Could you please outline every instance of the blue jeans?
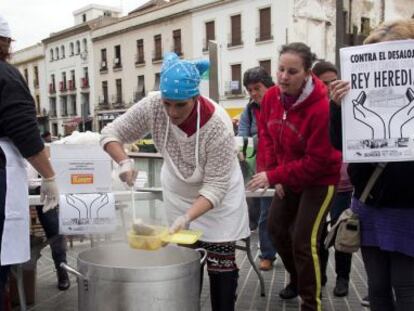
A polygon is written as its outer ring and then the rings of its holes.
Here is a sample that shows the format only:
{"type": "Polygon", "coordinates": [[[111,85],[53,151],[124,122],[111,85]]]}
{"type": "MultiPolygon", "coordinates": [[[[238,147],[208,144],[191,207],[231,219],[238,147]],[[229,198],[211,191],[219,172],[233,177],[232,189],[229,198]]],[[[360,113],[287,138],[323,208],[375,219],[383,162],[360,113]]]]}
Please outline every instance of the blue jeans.
{"type": "Polygon", "coordinates": [[[265,197],[260,199],[260,215],[258,227],[259,227],[259,237],[261,254],[261,258],[264,259],[274,260],[276,256],[276,251],[271,241],[267,225],[268,221],[268,217],[270,206],[272,202],[272,197],[265,197]]]}

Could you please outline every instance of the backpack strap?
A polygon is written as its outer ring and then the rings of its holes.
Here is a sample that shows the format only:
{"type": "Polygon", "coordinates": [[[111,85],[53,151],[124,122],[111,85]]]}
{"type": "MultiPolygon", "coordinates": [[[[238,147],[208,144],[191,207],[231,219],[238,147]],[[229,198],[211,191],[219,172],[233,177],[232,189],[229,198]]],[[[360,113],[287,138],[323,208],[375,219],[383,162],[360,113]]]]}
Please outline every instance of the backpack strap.
{"type": "Polygon", "coordinates": [[[381,174],[385,167],[386,167],[387,163],[383,162],[379,163],[378,163],[374,171],[368,181],[359,199],[364,204],[369,195],[375,183],[381,174]]]}

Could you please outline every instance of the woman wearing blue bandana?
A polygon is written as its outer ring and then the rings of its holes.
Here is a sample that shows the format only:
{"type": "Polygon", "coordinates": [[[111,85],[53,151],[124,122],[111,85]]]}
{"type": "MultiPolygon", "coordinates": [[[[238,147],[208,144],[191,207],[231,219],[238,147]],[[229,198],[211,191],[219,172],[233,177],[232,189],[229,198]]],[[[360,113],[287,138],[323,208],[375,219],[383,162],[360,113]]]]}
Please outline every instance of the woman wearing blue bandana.
{"type": "Polygon", "coordinates": [[[199,94],[200,76],[210,67],[207,61],[192,62],[179,59],[176,54],[170,53],[165,56],[161,72],[160,91],[141,100],[124,114],[102,130],[101,145],[120,166],[120,179],[133,187],[137,172],[134,167],[134,162],[125,154],[122,144],[133,142],[151,132],[157,150],[163,155],[164,163],[161,172],[161,181],[163,189],[163,196],[171,232],[175,232],[189,227],[204,232],[198,245],[208,250],[207,265],[210,280],[211,302],[213,311],[230,311],[234,309],[238,276],[238,270],[235,260],[235,241],[249,236],[247,208],[245,199],[243,178],[237,159],[237,153],[231,120],[224,109],[211,100],[199,94]]]}

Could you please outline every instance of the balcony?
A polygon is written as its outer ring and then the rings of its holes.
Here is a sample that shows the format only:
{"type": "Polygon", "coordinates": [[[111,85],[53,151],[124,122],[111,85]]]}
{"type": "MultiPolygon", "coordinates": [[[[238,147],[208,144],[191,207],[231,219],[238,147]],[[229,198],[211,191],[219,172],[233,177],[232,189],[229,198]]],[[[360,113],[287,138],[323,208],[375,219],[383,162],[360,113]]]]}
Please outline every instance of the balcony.
{"type": "Polygon", "coordinates": [[[96,108],[96,110],[109,110],[111,107],[107,98],[103,98],[105,99],[99,99],[98,104],[96,108]]]}
{"type": "Polygon", "coordinates": [[[69,80],[68,83],[68,90],[72,92],[76,90],[75,80],[69,80]]]}
{"type": "Polygon", "coordinates": [[[88,78],[84,77],[82,78],[81,79],[81,92],[89,92],[89,82],[88,78]]]}
{"type": "Polygon", "coordinates": [[[258,28],[256,30],[256,43],[262,42],[271,41],[273,40],[273,36],[271,32],[271,30],[273,27],[273,25],[271,25],[269,29],[264,29],[262,30],[258,28]]]}
{"type": "Polygon", "coordinates": [[[49,112],[49,117],[52,118],[56,118],[57,117],[57,113],[56,109],[51,109],[49,112]]]}
{"type": "Polygon", "coordinates": [[[239,81],[226,81],[225,84],[225,96],[229,98],[238,98],[243,97],[245,96],[245,92],[243,90],[241,86],[241,82],[239,81]]]}
{"type": "Polygon", "coordinates": [[[143,53],[141,56],[140,54],[136,54],[135,57],[135,65],[144,65],[145,63],[145,59],[143,53]]]}
{"type": "Polygon", "coordinates": [[[236,35],[230,33],[228,36],[228,42],[227,46],[228,48],[237,47],[242,47],[244,43],[242,39],[242,33],[240,33],[236,35]]]}
{"type": "Polygon", "coordinates": [[[113,63],[113,67],[114,71],[117,71],[122,69],[122,63],[120,58],[119,57],[115,57],[117,58],[114,58],[113,63]]]}
{"type": "Polygon", "coordinates": [[[55,95],[56,93],[56,89],[54,83],[50,83],[49,86],[49,94],[51,95],[55,95]]]}
{"type": "Polygon", "coordinates": [[[106,73],[108,72],[108,68],[106,60],[103,60],[100,65],[100,70],[99,70],[101,74],[106,73]]]}
{"type": "Polygon", "coordinates": [[[163,58],[162,54],[162,50],[156,50],[152,52],[152,61],[153,63],[157,63],[162,62],[163,58]]]}
{"type": "Polygon", "coordinates": [[[62,94],[63,93],[67,92],[67,87],[65,82],[63,81],[62,80],[59,84],[59,90],[62,94]]]}

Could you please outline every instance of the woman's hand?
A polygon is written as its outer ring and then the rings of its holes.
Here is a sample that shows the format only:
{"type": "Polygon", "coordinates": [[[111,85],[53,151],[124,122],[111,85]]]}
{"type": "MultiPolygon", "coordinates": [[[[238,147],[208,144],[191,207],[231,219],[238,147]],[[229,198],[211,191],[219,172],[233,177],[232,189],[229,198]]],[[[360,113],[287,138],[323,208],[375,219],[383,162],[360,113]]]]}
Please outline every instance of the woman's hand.
{"type": "Polygon", "coordinates": [[[264,188],[264,191],[266,191],[269,186],[270,186],[266,172],[261,172],[256,174],[252,177],[252,178],[247,184],[246,186],[247,190],[251,191],[255,191],[260,188],[264,188]]]}
{"type": "Polygon", "coordinates": [[[283,199],[285,195],[285,194],[282,184],[276,184],[275,189],[275,191],[277,195],[280,199],[283,199]]]}
{"type": "Polygon", "coordinates": [[[330,88],[331,93],[331,98],[336,105],[340,106],[342,100],[349,91],[350,89],[350,83],[347,81],[340,80],[336,80],[332,82],[331,81],[330,88]]]}

